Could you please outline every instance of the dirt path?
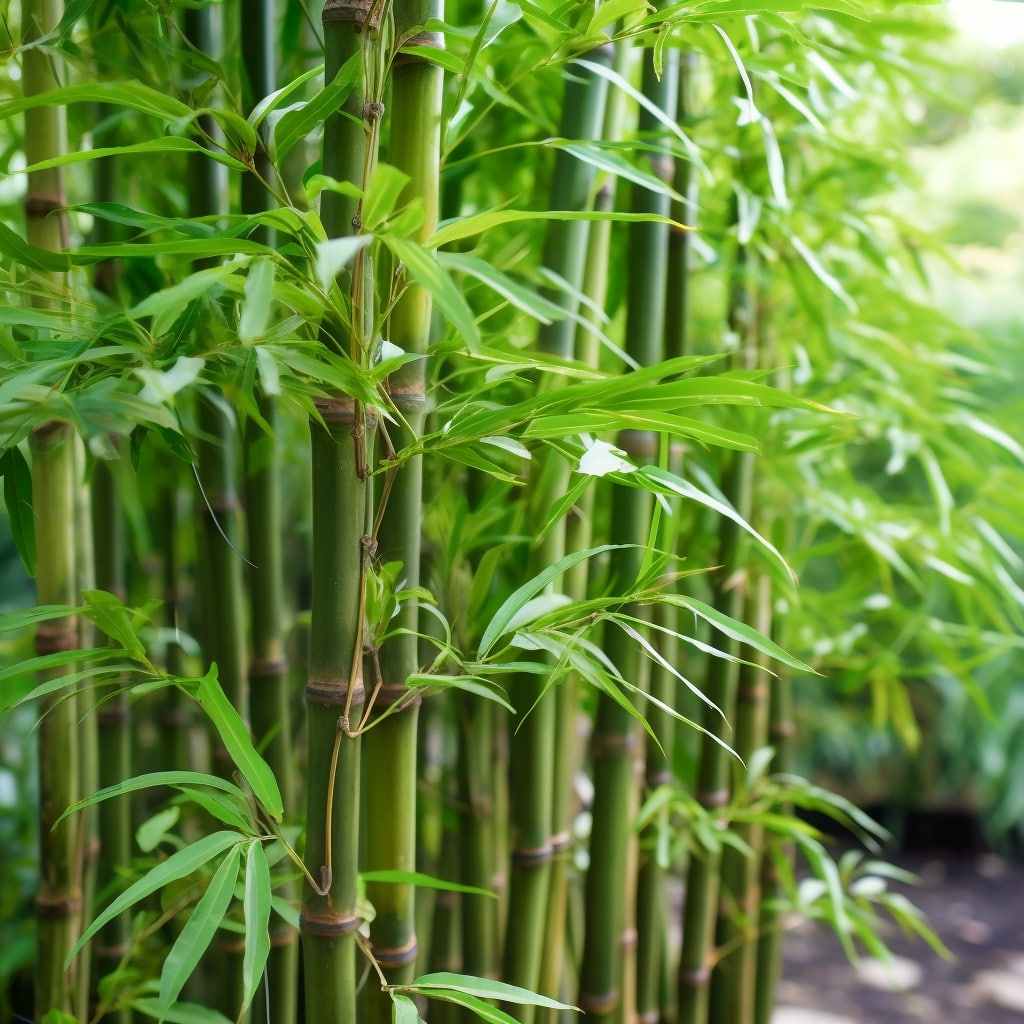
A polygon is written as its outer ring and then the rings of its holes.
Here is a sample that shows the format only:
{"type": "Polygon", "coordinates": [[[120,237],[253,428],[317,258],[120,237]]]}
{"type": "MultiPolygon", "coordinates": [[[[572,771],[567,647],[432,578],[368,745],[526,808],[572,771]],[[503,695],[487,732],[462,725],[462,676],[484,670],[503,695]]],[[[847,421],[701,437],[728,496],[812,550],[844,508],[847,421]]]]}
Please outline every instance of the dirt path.
{"type": "Polygon", "coordinates": [[[848,963],[834,934],[818,924],[802,925],[789,934],[787,941],[785,977],[778,992],[780,1005],[772,1024],[953,1024],[1020,1024],[1024,1019],[1024,865],[1012,864],[990,853],[974,857],[917,857],[903,859],[903,865],[920,876],[923,884],[906,891],[957,958],[949,963],[937,956],[921,941],[907,942],[895,926],[886,941],[897,957],[891,968],[868,958],[857,968],[848,963]]]}

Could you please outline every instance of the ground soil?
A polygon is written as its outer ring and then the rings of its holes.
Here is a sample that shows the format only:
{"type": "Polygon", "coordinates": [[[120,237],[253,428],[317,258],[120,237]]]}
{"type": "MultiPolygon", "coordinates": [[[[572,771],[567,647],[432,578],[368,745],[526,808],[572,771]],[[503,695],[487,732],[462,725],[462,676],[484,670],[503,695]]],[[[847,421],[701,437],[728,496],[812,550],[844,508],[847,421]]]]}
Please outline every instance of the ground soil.
{"type": "Polygon", "coordinates": [[[921,941],[907,942],[896,928],[885,939],[897,957],[891,970],[867,959],[857,968],[848,962],[835,936],[822,926],[807,923],[796,928],[787,936],[785,976],[780,987],[776,1024],[952,1024],[1020,1024],[1024,1019],[1024,866],[991,853],[947,854],[907,854],[896,860],[920,876],[921,884],[905,891],[922,910],[955,957],[951,962],[940,958],[921,941]]]}

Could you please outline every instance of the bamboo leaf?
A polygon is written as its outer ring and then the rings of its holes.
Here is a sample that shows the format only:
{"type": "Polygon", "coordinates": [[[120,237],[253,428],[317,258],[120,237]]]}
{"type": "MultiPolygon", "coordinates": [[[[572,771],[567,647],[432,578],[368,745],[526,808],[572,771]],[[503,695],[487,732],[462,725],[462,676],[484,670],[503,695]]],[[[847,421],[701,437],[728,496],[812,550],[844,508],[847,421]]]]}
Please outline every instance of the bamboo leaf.
{"type": "Polygon", "coordinates": [[[274,297],[273,291],[276,268],[274,261],[269,258],[258,258],[251,263],[245,280],[244,293],[239,324],[239,339],[245,343],[250,343],[265,334],[274,297]]]}
{"type": "Polygon", "coordinates": [[[410,997],[400,993],[390,992],[393,1003],[392,1024],[417,1024],[420,1020],[415,1003],[410,997]]]}
{"type": "Polygon", "coordinates": [[[173,1003],[212,941],[231,903],[240,866],[241,844],[235,844],[222,861],[167,956],[161,972],[158,1002],[161,1018],[173,1003]]]}
{"type": "Polygon", "coordinates": [[[410,276],[429,293],[440,311],[446,316],[470,351],[474,351],[480,344],[480,334],[473,315],[461,292],[431,252],[407,240],[390,235],[383,235],[382,241],[404,265],[410,276]]]}
{"type": "Polygon", "coordinates": [[[0,458],[0,474],[4,479],[4,500],[9,518],[11,533],[27,574],[35,578],[36,556],[34,516],[33,515],[31,471],[23,454],[15,444],[5,450],[0,458]]]}
{"type": "Polygon", "coordinates": [[[71,814],[111,798],[159,786],[175,787],[196,786],[213,788],[235,796],[244,801],[245,797],[241,790],[232,783],[217,776],[184,770],[172,770],[145,774],[121,781],[103,789],[78,802],[65,810],[57,820],[57,825],[71,814]]]}
{"type": "Polygon", "coordinates": [[[170,136],[122,146],[72,151],[63,155],[38,162],[24,169],[25,173],[81,163],[109,157],[139,156],[149,154],[182,153],[199,153],[233,170],[247,172],[248,168],[245,163],[228,154],[201,144],[191,139],[174,136],[170,136]]]}
{"type": "Polygon", "coordinates": [[[726,635],[739,642],[745,643],[781,663],[802,672],[817,674],[810,666],[790,655],[775,643],[746,624],[723,613],[711,606],[694,598],[678,594],[665,596],[664,600],[688,609],[726,635]]]}
{"type": "Polygon", "coordinates": [[[156,998],[145,997],[134,1000],[130,1005],[134,1009],[146,1016],[173,1024],[234,1024],[234,1022],[217,1011],[205,1006],[184,1002],[178,1002],[164,1012],[156,998]]]}
{"type": "Polygon", "coordinates": [[[407,679],[407,685],[411,687],[452,687],[498,703],[513,714],[515,710],[502,693],[498,692],[490,682],[478,676],[466,675],[412,674],[407,679]]]}
{"type": "Polygon", "coordinates": [[[449,991],[463,995],[469,995],[484,999],[494,999],[509,1003],[538,1006],[559,1010],[575,1010],[573,1006],[530,991],[521,987],[499,981],[446,972],[440,972],[419,976],[410,987],[422,992],[425,989],[440,991],[449,991]]]}
{"type": "Polygon", "coordinates": [[[377,882],[412,885],[431,889],[464,893],[485,896],[497,899],[497,894],[489,890],[481,888],[448,881],[423,873],[415,871],[383,870],[360,872],[360,878],[365,882],[377,882]]]}
{"type": "Polygon", "coordinates": [[[436,249],[448,244],[486,232],[492,228],[506,224],[541,220],[546,221],[610,221],[626,223],[650,222],[667,224],[682,230],[691,230],[687,226],[657,214],[592,211],[530,211],[505,209],[487,211],[443,223],[427,240],[425,244],[428,248],[436,249]]]}
{"type": "Polygon", "coordinates": [[[0,253],[17,263],[30,269],[46,272],[64,273],[70,270],[71,262],[67,255],[58,253],[32,245],[24,240],[4,223],[0,221],[0,253]]]}
{"type": "Polygon", "coordinates": [[[243,841],[247,838],[235,832],[219,831],[190,844],[157,865],[113,901],[89,926],[75,944],[64,964],[66,970],[82,948],[105,924],[159,889],[192,873],[232,846],[243,841]]]}
{"type": "Polygon", "coordinates": [[[258,799],[275,821],[281,821],[283,814],[283,802],[275,776],[270,768],[254,747],[245,723],[225,695],[218,681],[216,664],[205,676],[197,681],[195,698],[211,720],[233,761],[258,799]]]}
{"type": "Polygon", "coordinates": [[[243,984],[244,998],[242,1011],[251,1004],[265,970],[271,947],[269,929],[272,890],[269,864],[262,841],[253,841],[246,852],[245,885],[243,904],[245,927],[245,946],[243,958],[243,984]]]}
{"type": "Polygon", "coordinates": [[[573,566],[584,560],[607,551],[618,549],[623,546],[609,544],[571,553],[545,569],[531,580],[517,589],[500,607],[488,624],[480,641],[478,655],[481,659],[490,651],[496,641],[509,630],[509,625],[523,607],[557,577],[573,566]]]}

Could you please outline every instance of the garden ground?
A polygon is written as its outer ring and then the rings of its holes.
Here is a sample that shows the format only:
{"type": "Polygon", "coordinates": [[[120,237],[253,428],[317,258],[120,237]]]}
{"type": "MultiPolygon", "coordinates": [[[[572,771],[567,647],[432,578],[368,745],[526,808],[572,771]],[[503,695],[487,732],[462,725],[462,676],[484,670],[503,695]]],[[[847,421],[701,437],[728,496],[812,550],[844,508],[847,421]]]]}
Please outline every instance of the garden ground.
{"type": "Polygon", "coordinates": [[[970,855],[916,854],[900,858],[900,864],[919,875],[922,884],[907,893],[921,908],[956,958],[945,962],[920,941],[910,942],[897,933],[886,938],[896,955],[891,967],[867,958],[856,968],[848,962],[834,934],[820,924],[805,924],[794,929],[787,938],[785,976],[779,991],[780,1006],[772,1024],[909,1024],[924,1021],[934,1024],[1017,1024],[1024,1019],[1024,866],[990,853],[970,855]]]}

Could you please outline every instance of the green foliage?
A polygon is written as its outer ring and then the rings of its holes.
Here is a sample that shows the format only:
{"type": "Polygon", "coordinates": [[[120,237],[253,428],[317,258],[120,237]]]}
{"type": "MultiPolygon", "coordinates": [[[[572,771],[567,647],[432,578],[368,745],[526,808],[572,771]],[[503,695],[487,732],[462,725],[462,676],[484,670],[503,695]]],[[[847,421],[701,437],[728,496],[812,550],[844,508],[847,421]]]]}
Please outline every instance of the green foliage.
{"type": "MultiPolygon", "coordinates": [[[[498,0],[486,8],[455,2],[435,25],[446,45],[405,48],[445,69],[442,221],[423,242],[424,205],[386,155],[403,122],[364,111],[366,131],[381,133],[384,159],[368,158],[363,181],[334,181],[310,152],[322,125],[371,78],[375,97],[398,54],[390,7],[330,82],[294,58],[277,90],[244,108],[236,61],[186,45],[168,5],[114,4],[85,25],[88,3],[72,3],[40,46],[62,71],[61,88],[21,98],[11,71],[0,71],[0,172],[65,169],[69,238],[59,253],[26,242],[13,193],[0,195],[0,465],[12,537],[30,575],[37,557],[27,436],[53,422],[71,425],[93,464],[109,461],[126,484],[136,563],[145,560],[160,516],[152,466],[194,472],[204,435],[196,403],[215,398],[234,421],[295,438],[341,395],[356,404],[361,456],[376,488],[358,594],[368,679],[381,646],[413,634],[422,658],[404,697],[357,727],[371,730],[415,699],[459,692],[521,716],[533,710],[521,683],[535,678],[539,694],[578,680],[586,711],[602,693],[663,750],[654,722],[663,714],[726,746],[707,685],[713,660],[796,677],[805,693],[806,761],[834,763],[883,732],[892,751],[929,745],[926,701],[982,727],[991,706],[1006,708],[1003,776],[1021,762],[1021,713],[996,676],[1019,652],[1022,451],[1009,381],[986,340],[934,309],[927,288],[933,240],[899,209],[908,178],[908,101],[934,93],[942,20],[913,6],[836,0],[712,0],[654,8],[634,0],[554,7],[498,0]],[[689,234],[687,355],[640,368],[626,352],[627,230],[656,222],[683,232],[689,234]],[[421,459],[427,468],[424,585],[407,583],[408,566],[376,558],[377,531],[395,474],[421,459]],[[427,365],[429,419],[416,437],[390,384],[421,359],[390,340],[392,313],[417,288],[436,312],[427,365]],[[586,295],[543,265],[544,231],[551,222],[611,231],[607,296],[586,295]],[[188,217],[186,162],[201,155],[230,173],[229,198],[243,175],[258,178],[274,202],[268,211],[188,217]],[[603,80],[625,129],[599,141],[558,136],[564,82],[585,71],[603,80]],[[624,488],[648,494],[655,507],[634,578],[618,578],[613,556],[636,548],[609,541],[610,508],[624,488]],[[678,124],[637,88],[636,64],[649,61],[662,74],[672,48],[694,57],[688,109],[678,124]],[[17,163],[21,114],[66,107],[74,144],[28,169],[17,163]],[[557,157],[584,163],[614,204],[544,210],[557,157]],[[777,616],[768,630],[722,608],[720,597],[762,571],[771,575],[777,616]],[[579,516],[593,535],[530,575],[531,551],[579,516]],[[727,481],[738,456],[757,455],[754,514],[745,516],[727,481]],[[115,162],[134,169],[117,202],[92,196],[87,172],[115,162]],[[537,349],[539,327],[575,327],[579,354],[563,360],[537,349]],[[351,236],[330,237],[318,206],[342,199],[359,210],[351,236]],[[673,218],[628,210],[630,189],[675,202],[673,218]],[[541,509],[535,483],[564,468],[569,485],[541,509]],[[721,581],[728,529],[743,537],[732,582],[721,581]],[[640,55],[611,67],[590,58],[608,43],[640,55]],[[647,666],[672,677],[673,699],[646,690],[647,666]],[[622,444],[632,431],[655,438],[649,463],[622,444]],[[644,668],[633,673],[608,652],[623,637],[644,668]],[[689,169],[689,183],[671,182],[652,163],[670,158],[689,169]],[[743,288],[757,294],[756,325],[736,319],[743,288]],[[752,329],[760,336],[760,364],[735,360],[752,329]],[[96,64],[105,35],[117,32],[126,53],[96,64]],[[379,423],[379,454],[368,451],[365,425],[379,423]],[[271,425],[265,398],[279,400],[280,427],[271,425]],[[274,171],[265,181],[254,156],[264,150],[274,171]],[[635,127],[641,109],[660,135],[635,127]],[[95,284],[116,263],[112,288],[95,284]],[[416,607],[415,630],[398,612],[416,607]],[[836,740],[844,719],[855,739],[836,740]]],[[[138,572],[130,602],[82,582],[78,603],[3,613],[0,628],[10,632],[78,616],[103,634],[102,646],[16,655],[0,672],[8,709],[55,697],[92,713],[126,691],[137,708],[175,693],[192,700],[237,770],[233,781],[178,764],[140,773],[84,796],[64,816],[160,788],[175,793],[169,806],[150,804],[135,837],[141,856],[74,945],[75,954],[119,914],[134,914],[133,956],[163,963],[109,998],[161,1021],[208,1022],[225,1017],[178,997],[222,931],[244,931],[240,1014],[253,1002],[271,954],[270,927],[295,912],[279,895],[287,858],[319,894],[332,865],[304,864],[293,848],[295,812],[212,666],[171,670],[148,642],[158,605],[138,572]],[[154,924],[154,894],[173,893],[154,924]]],[[[852,854],[833,861],[819,834],[792,814],[794,806],[828,814],[876,841],[884,838],[850,801],[787,774],[769,775],[767,753],[740,767],[726,808],[704,808],[686,783],[649,792],[637,822],[664,868],[727,848],[755,858],[749,827],[761,828],[784,887],[773,908],[828,920],[852,956],[855,940],[882,954],[881,914],[943,949],[910,905],[886,886],[892,870],[852,854]],[[798,846],[812,875],[798,884],[784,849],[798,846]]],[[[416,996],[506,1023],[513,1005],[565,1010],[564,1003],[501,982],[435,972],[387,989],[397,1024],[417,1022],[416,996]]],[[[489,891],[411,869],[366,873],[364,881],[483,896],[489,891]]],[[[289,5],[279,36],[291,55],[308,47],[297,5],[289,5]]],[[[1005,784],[995,797],[1001,828],[1020,823],[1020,798],[1005,784]]],[[[693,775],[680,751],[664,750],[681,776],[693,775]]],[[[963,204],[962,214],[988,219],[991,208],[963,204]]]]}

